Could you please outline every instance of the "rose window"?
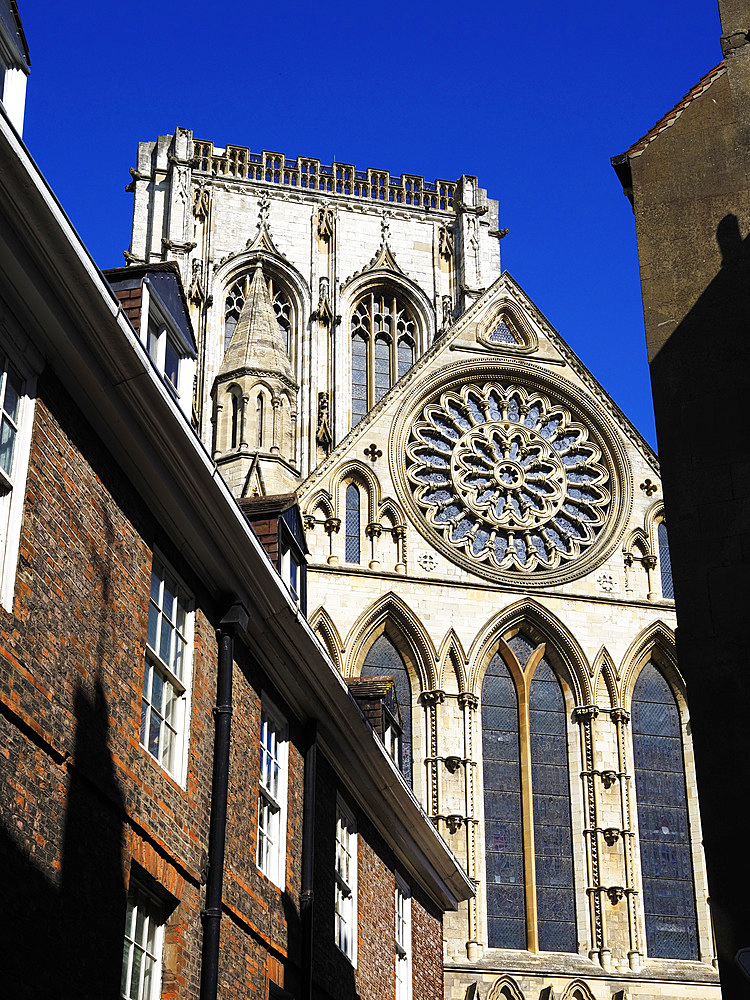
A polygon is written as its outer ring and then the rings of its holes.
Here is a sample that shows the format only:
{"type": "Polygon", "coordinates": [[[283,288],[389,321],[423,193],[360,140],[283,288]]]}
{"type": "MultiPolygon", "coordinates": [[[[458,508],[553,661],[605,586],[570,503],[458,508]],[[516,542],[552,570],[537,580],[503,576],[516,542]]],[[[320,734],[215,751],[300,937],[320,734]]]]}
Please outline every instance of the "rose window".
{"type": "Polygon", "coordinates": [[[424,406],[411,428],[406,447],[408,476],[414,497],[425,518],[451,548],[492,569],[514,572],[553,570],[580,555],[595,542],[607,520],[612,500],[608,486],[610,477],[599,446],[591,439],[588,427],[572,418],[570,412],[544,395],[488,382],[485,386],[468,385],[457,391],[444,391],[437,400],[424,406]]]}

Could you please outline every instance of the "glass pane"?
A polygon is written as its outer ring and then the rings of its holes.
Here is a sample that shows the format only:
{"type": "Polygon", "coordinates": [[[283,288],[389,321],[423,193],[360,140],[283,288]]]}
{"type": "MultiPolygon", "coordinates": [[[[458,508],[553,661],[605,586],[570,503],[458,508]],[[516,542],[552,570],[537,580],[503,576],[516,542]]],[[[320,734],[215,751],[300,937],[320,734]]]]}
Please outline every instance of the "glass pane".
{"type": "Polygon", "coordinates": [[[152,649],[156,650],[157,646],[157,637],[158,619],[159,613],[157,607],[150,601],[149,606],[147,633],[147,643],[152,649]]]}
{"type": "Polygon", "coordinates": [[[661,521],[658,526],[658,535],[659,563],[663,598],[668,599],[674,599],[674,592],[672,576],[671,560],[669,548],[667,527],[665,522],[661,521]]]}
{"type": "Polygon", "coordinates": [[[697,959],[699,955],[684,764],[679,714],[676,702],[667,682],[653,662],[648,662],[640,673],[633,692],[632,719],[635,778],[644,905],[648,954],[653,957],[673,959],[697,959]]]}
{"type": "Polygon", "coordinates": [[[488,667],[482,686],[482,740],[484,763],[485,850],[486,854],[488,927],[490,947],[522,949],[526,947],[525,901],[520,780],[520,760],[517,699],[516,690],[505,662],[499,654],[495,654],[488,667]]]}
{"type": "Polygon", "coordinates": [[[402,732],[401,741],[401,770],[408,783],[412,785],[413,781],[412,762],[412,693],[408,671],[401,655],[391,640],[385,634],[378,637],[369,649],[360,676],[394,676],[396,695],[400,712],[402,732]]]}
{"type": "Polygon", "coordinates": [[[563,693],[559,682],[547,659],[543,657],[535,670],[529,692],[530,745],[532,769],[532,786],[538,925],[540,950],[574,952],[578,949],[575,919],[569,772],[567,749],[567,720],[563,693]]]}
{"type": "Polygon", "coordinates": [[[358,564],[360,560],[360,495],[357,486],[353,484],[348,484],[346,492],[346,523],[345,546],[345,562],[358,564]]]}
{"type": "Polygon", "coordinates": [[[12,467],[16,430],[4,415],[3,415],[0,430],[0,465],[5,473],[10,476],[12,467]]]}
{"type": "Polygon", "coordinates": [[[166,344],[165,359],[165,375],[176,388],[178,380],[179,356],[174,346],[168,337],[166,344]]]}

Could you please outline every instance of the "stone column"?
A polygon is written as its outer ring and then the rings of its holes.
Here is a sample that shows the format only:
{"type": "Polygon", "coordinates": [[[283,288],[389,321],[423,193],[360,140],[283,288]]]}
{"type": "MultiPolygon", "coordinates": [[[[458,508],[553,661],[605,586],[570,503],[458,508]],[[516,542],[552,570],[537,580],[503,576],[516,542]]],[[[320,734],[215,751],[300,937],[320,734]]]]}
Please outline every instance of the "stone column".
{"type": "Polygon", "coordinates": [[[339,557],[333,553],[333,535],[339,532],[341,525],[341,519],[330,517],[324,521],[324,529],[329,537],[329,554],[327,560],[328,565],[339,565],[339,557]]]}
{"type": "MultiPolygon", "coordinates": [[[[477,839],[480,834],[476,797],[478,793],[477,774],[478,765],[475,752],[474,737],[479,700],[476,695],[468,692],[461,692],[458,697],[459,705],[463,711],[464,727],[464,760],[466,861],[467,874],[477,885],[479,881],[479,855],[477,839]]],[[[468,921],[467,958],[471,961],[477,961],[482,957],[484,945],[480,937],[478,900],[476,896],[468,900],[468,921]]]]}

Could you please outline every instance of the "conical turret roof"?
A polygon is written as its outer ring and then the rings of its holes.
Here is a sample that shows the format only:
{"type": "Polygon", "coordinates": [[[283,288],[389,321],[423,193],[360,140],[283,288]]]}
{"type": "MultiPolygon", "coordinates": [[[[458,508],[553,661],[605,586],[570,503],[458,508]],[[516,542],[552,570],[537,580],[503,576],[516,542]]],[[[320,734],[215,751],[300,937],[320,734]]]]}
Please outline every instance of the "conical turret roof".
{"type": "Polygon", "coordinates": [[[219,376],[244,369],[277,373],[293,383],[293,375],[289,357],[285,346],[282,328],[278,322],[262,268],[262,263],[258,260],[246,299],[219,372],[219,376]]]}

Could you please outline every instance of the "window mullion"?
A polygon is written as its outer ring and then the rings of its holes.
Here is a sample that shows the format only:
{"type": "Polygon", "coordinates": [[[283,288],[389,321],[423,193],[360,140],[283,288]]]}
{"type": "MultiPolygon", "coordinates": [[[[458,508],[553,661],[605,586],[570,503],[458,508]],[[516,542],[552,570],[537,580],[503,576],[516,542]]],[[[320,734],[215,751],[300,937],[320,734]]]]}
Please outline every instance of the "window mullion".
{"type": "Polygon", "coordinates": [[[371,409],[375,401],[375,348],[374,344],[375,340],[375,304],[374,293],[370,293],[369,316],[369,336],[367,346],[367,410],[371,409]]]}
{"type": "Polygon", "coordinates": [[[524,869],[526,893],[526,911],[527,945],[528,951],[539,952],[539,942],[537,918],[536,866],[535,861],[534,838],[530,730],[529,695],[526,677],[519,686],[519,711],[520,765],[524,869]]]}

